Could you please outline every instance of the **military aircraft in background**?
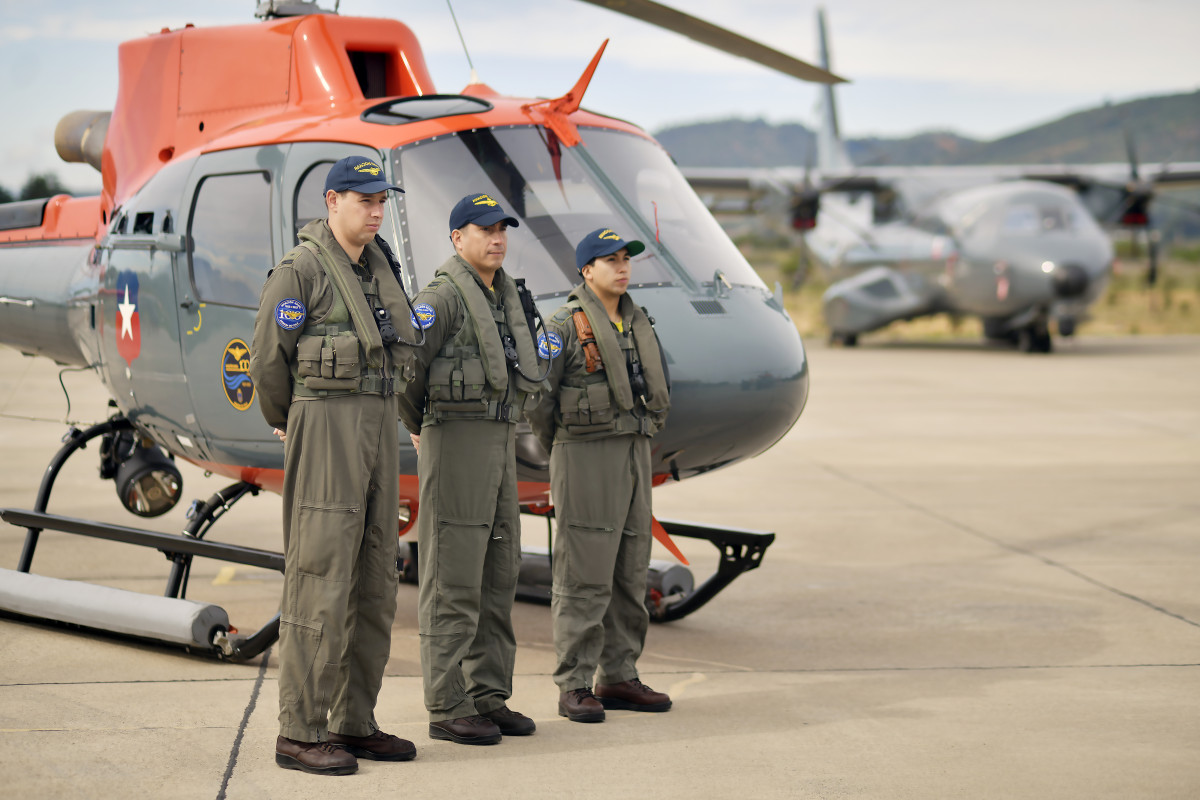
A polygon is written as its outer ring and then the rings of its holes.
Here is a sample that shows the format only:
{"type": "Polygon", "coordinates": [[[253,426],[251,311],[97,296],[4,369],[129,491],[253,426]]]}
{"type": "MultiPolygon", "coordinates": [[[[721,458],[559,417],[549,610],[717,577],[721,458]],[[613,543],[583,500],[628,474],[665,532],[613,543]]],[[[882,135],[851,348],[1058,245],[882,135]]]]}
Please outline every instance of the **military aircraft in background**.
{"type": "MultiPolygon", "coordinates": [[[[103,173],[102,195],[0,204],[0,342],[26,353],[93,370],[111,394],[115,415],[83,431],[71,427],[44,476],[33,510],[0,509],[0,518],[28,530],[18,570],[0,570],[0,608],[21,614],[139,635],[235,660],[251,658],[275,640],[278,617],[250,636],[237,633],[222,608],[185,599],[192,558],[199,556],[282,570],[282,554],[204,539],[213,524],[241,497],[282,488],[283,450],[258,411],[247,361],[259,291],[269,269],[295,245],[301,226],[324,214],[322,185],[333,161],[356,153],[382,164],[388,180],[407,188],[387,209],[382,234],[398,255],[397,274],[411,297],[447,255],[446,214],[464,192],[488,192],[522,223],[509,231],[507,269],[553,309],[575,284],[574,243],[589,230],[608,225],[648,245],[635,260],[633,296],[655,314],[673,383],[671,418],[652,448],[655,485],[706,473],[760,454],[791,429],[806,403],[809,378],[804,346],[777,293],[767,288],[713,219],[660,145],[631,123],[579,109],[604,45],[569,92],[551,100],[506,97],[476,79],[458,94],[437,93],[414,34],[398,20],[344,17],[308,3],[266,3],[257,23],[209,29],[188,26],[124,43],[119,50],[120,89],[112,112],[74,112],[60,121],[55,143],[64,160],[88,162],[103,173]],[[141,518],[162,515],[182,498],[177,457],[235,482],[205,502],[195,501],[183,536],[78,519],[46,511],[58,472],[68,458],[99,437],[102,479],[113,479],[122,505],[141,518]],[[44,528],[158,548],[173,561],[165,597],[155,598],[37,576],[29,570],[44,528]]],[[[648,604],[655,619],[676,619],[701,606],[737,576],[758,566],[774,534],[659,520],[654,533],[681,558],[668,533],[709,540],[720,552],[718,571],[699,586],[679,565],[653,566],[648,604]]],[[[837,81],[837,76],[655,3],[628,0],[606,5],[808,80],[837,81]]],[[[549,513],[547,455],[526,429],[518,442],[519,492],[526,511],[549,513]]],[[[416,455],[402,435],[400,487],[404,533],[419,514],[416,455]]],[[[519,592],[530,598],[548,597],[547,556],[526,551],[519,592]]],[[[413,576],[414,545],[403,571],[413,576]]]]}
{"type": "MultiPolygon", "coordinates": [[[[1051,352],[1053,326],[1061,336],[1071,336],[1108,283],[1113,263],[1113,244],[1102,223],[1144,232],[1150,252],[1149,280],[1153,281],[1157,268],[1149,211],[1159,186],[1200,183],[1200,164],[1139,165],[1129,139],[1129,164],[1061,166],[913,167],[857,167],[851,162],[840,135],[833,85],[823,85],[816,165],[776,169],[684,168],[685,177],[718,215],[776,215],[800,233],[803,252],[828,271],[832,282],[823,298],[823,313],[833,341],[854,346],[860,335],[899,321],[940,313],[979,316],[987,338],[1016,344],[1026,352],[1051,352]]],[[[819,65],[828,70],[830,64],[823,12],[818,12],[819,65]]]]}

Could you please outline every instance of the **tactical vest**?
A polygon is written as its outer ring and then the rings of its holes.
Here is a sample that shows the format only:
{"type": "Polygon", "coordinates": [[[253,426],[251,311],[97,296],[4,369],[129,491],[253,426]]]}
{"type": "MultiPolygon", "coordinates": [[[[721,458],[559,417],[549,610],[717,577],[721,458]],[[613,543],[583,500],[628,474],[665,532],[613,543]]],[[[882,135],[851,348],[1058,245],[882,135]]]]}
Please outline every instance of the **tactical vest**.
{"type": "MultiPolygon", "coordinates": [[[[561,427],[569,438],[592,438],[629,433],[651,436],[662,428],[668,408],[647,408],[646,397],[653,395],[658,388],[664,396],[667,391],[666,385],[658,386],[657,372],[651,371],[645,377],[652,384],[644,395],[634,396],[631,408],[622,410],[610,385],[608,370],[621,370],[628,376],[636,369],[645,372],[631,331],[614,336],[620,349],[619,362],[611,364],[601,357],[601,366],[593,372],[565,374],[559,388],[558,406],[561,427]]],[[[587,314],[579,299],[572,298],[551,320],[558,325],[568,325],[575,313],[587,314]]],[[[606,317],[602,324],[612,325],[606,317]]]]}
{"type": "MultiPolygon", "coordinates": [[[[306,240],[300,244],[314,254],[326,272],[333,297],[330,313],[323,323],[306,322],[297,343],[296,356],[292,364],[293,397],[318,398],[356,394],[378,394],[389,395],[403,389],[403,384],[398,386],[388,357],[380,368],[373,368],[366,361],[360,341],[344,298],[332,274],[332,266],[327,263],[317,246],[306,240]]],[[[370,309],[381,307],[377,278],[358,281],[370,309]]]]}
{"type": "Polygon", "coordinates": [[[426,289],[433,290],[443,285],[451,286],[457,298],[464,318],[456,333],[444,343],[429,365],[427,383],[426,419],[435,422],[463,419],[487,419],[515,423],[524,419],[524,413],[535,407],[542,385],[526,379],[518,371],[509,369],[501,354],[490,355],[503,364],[508,376],[508,388],[497,388],[490,382],[475,325],[495,324],[501,337],[510,333],[505,310],[489,304],[491,319],[472,322],[470,309],[462,289],[450,274],[440,271],[426,289]]]}

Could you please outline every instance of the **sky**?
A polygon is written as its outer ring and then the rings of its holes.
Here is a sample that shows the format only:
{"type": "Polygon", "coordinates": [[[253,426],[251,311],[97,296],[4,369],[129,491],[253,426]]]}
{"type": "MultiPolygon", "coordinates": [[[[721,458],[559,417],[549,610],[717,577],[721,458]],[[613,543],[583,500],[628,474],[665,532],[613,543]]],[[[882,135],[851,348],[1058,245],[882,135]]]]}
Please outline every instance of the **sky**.
{"type": "MultiPolygon", "coordinates": [[[[903,136],[930,130],[950,130],[980,139],[992,139],[1105,103],[1200,89],[1200,4],[1192,0],[1141,0],[1137,3],[1102,0],[823,0],[668,0],[673,7],[810,62],[817,61],[816,9],[825,6],[833,71],[852,81],[836,89],[843,136],[903,136]]],[[[652,132],[672,125],[736,117],[815,125],[818,88],[622,15],[575,0],[451,0],[479,79],[504,95],[555,97],[569,90],[605,38],[612,39],[582,104],[590,110],[629,120],[652,132]]],[[[76,109],[111,109],[117,93],[117,46],[121,41],[184,25],[209,26],[252,23],[255,0],[171,0],[164,2],[56,0],[0,0],[0,185],[15,193],[31,174],[54,171],[69,188],[95,189],[100,177],[90,166],[61,163],[53,148],[53,131],[60,117],[76,109]]],[[[457,93],[469,82],[470,68],[445,0],[340,0],[340,14],[398,18],[416,32],[438,92],[457,93]]]]}

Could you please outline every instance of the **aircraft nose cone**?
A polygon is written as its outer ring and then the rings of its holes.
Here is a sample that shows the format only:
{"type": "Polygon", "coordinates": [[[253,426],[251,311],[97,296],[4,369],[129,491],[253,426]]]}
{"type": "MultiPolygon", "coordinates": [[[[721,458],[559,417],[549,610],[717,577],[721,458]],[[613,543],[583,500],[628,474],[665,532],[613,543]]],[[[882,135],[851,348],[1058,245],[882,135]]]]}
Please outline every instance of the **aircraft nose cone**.
{"type": "Polygon", "coordinates": [[[775,303],[752,290],[735,292],[730,296],[691,303],[671,318],[680,321],[670,330],[664,325],[659,333],[668,356],[672,383],[672,405],[665,429],[656,438],[656,460],[678,475],[699,474],[764,452],[789,430],[802,412],[808,395],[809,373],[803,345],[793,323],[775,303]]]}
{"type": "Polygon", "coordinates": [[[1052,284],[1056,295],[1061,298],[1068,299],[1079,297],[1086,293],[1089,283],[1089,277],[1087,272],[1082,266],[1075,264],[1064,264],[1056,266],[1052,275],[1052,284]]]}

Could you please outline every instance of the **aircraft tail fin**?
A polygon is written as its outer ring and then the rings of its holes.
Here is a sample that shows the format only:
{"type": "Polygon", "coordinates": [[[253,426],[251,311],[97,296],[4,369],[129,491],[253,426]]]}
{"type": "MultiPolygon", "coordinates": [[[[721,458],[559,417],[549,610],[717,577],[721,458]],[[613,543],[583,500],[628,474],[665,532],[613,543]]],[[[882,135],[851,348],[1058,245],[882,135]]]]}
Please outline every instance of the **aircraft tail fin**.
{"type": "MultiPolygon", "coordinates": [[[[840,135],[836,104],[832,85],[826,84],[821,87],[821,99],[820,122],[817,134],[817,167],[822,170],[848,170],[854,168],[840,135]]],[[[817,12],[819,64],[825,70],[830,70],[830,60],[827,40],[824,10],[820,7],[817,12]]]]}

